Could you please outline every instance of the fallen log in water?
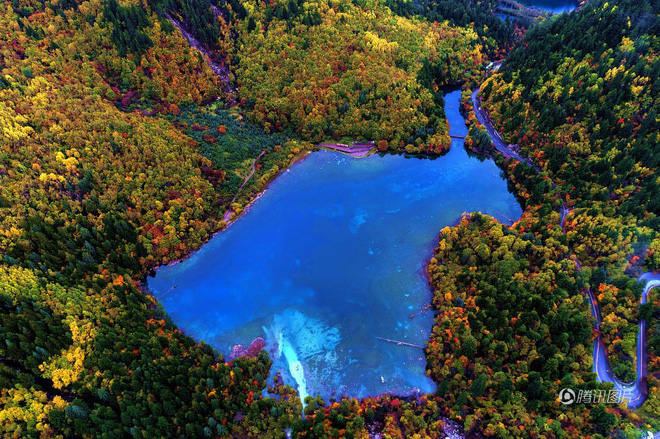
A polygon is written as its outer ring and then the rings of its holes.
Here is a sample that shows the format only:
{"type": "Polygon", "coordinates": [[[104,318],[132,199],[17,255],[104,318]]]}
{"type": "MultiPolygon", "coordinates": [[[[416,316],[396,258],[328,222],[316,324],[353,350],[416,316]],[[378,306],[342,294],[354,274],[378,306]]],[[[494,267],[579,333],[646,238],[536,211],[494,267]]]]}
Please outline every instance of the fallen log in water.
{"type": "Polygon", "coordinates": [[[430,309],[432,305],[430,304],[429,304],[424,307],[424,308],[417,312],[410,315],[409,318],[411,318],[411,319],[420,314],[430,309]]]}
{"type": "Polygon", "coordinates": [[[405,342],[401,341],[394,340],[380,337],[375,337],[380,340],[389,342],[394,343],[401,346],[408,346],[423,349],[423,347],[418,345],[405,342]]]}
{"type": "Polygon", "coordinates": [[[499,211],[495,211],[495,213],[506,219],[512,223],[513,223],[517,222],[512,219],[506,216],[500,212],[499,211]]]}

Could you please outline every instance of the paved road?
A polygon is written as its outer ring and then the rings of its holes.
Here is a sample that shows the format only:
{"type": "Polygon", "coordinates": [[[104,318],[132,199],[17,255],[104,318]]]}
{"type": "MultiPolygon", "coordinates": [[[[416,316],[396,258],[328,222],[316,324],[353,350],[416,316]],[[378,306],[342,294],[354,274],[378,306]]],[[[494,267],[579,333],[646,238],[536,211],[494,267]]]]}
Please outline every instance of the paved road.
{"type": "Polygon", "coordinates": [[[524,158],[517,153],[510,144],[508,144],[502,139],[497,131],[494,127],[490,118],[486,111],[482,108],[480,100],[477,95],[480,90],[480,87],[472,93],[471,98],[475,114],[479,122],[484,126],[490,137],[493,143],[494,147],[506,156],[513,158],[525,164],[530,167],[533,165],[529,158],[524,158]]]}
{"type": "MultiPolygon", "coordinates": [[[[592,291],[587,290],[592,315],[595,319],[594,325],[597,335],[593,347],[593,369],[600,382],[612,382],[616,390],[623,392],[628,401],[628,408],[635,409],[640,407],[647,398],[648,392],[645,378],[647,374],[647,347],[646,320],[640,320],[637,348],[637,359],[636,380],[632,383],[624,383],[617,379],[612,371],[607,353],[606,347],[600,332],[601,324],[601,315],[598,303],[592,291]]],[[[472,93],[471,98],[476,116],[479,121],[486,129],[493,142],[494,147],[505,155],[521,162],[528,166],[532,166],[531,160],[522,158],[510,145],[503,141],[495,129],[488,115],[481,106],[477,95],[480,87],[472,93]]],[[[638,279],[646,282],[641,299],[641,304],[647,303],[648,292],[652,289],[660,286],[660,275],[645,273],[638,279]]],[[[560,225],[563,232],[565,232],[565,220],[570,211],[564,204],[560,212],[560,225]]],[[[571,258],[580,272],[582,267],[578,259],[571,258]]]]}
{"type": "MultiPolygon", "coordinates": [[[[613,383],[615,389],[627,399],[629,408],[635,409],[641,406],[648,396],[648,390],[644,379],[647,374],[647,345],[646,320],[640,320],[636,353],[637,357],[636,380],[631,383],[625,383],[616,378],[611,368],[605,344],[600,331],[602,318],[596,299],[591,289],[587,289],[591,312],[595,320],[594,325],[597,335],[593,347],[593,369],[600,381],[613,383]]],[[[648,299],[648,292],[652,289],[660,286],[660,274],[645,273],[638,278],[646,283],[641,299],[640,304],[646,303],[648,299]]],[[[570,211],[564,204],[561,209],[560,226],[565,234],[565,220],[570,211]]],[[[582,268],[579,260],[572,258],[579,272],[582,268]]]]}

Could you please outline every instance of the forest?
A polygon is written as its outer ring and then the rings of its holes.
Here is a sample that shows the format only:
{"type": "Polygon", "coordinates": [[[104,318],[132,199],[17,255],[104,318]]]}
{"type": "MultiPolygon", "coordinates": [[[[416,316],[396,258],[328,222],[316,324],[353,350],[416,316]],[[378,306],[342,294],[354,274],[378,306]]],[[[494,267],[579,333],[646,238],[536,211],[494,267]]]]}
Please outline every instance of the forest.
{"type": "MultiPolygon", "coordinates": [[[[526,206],[526,217],[513,227],[551,248],[561,245],[548,259],[567,258],[581,262],[582,288],[590,288],[597,298],[603,318],[601,329],[615,376],[626,383],[636,379],[636,351],[639,320],[657,313],[654,305],[639,307],[642,285],[635,280],[643,270],[657,270],[658,192],[654,189],[658,179],[658,119],[656,114],[659,103],[660,79],[658,5],[654,2],[596,2],[589,3],[577,13],[553,17],[541,25],[532,27],[521,42],[506,59],[500,71],[488,78],[481,87],[480,96],[502,136],[509,143],[519,145],[521,153],[533,160],[533,168],[511,161],[501,163],[526,206]],[[564,233],[547,214],[562,207],[569,208],[564,233]]],[[[650,330],[649,399],[636,414],[657,414],[658,382],[657,327],[650,330]]],[[[475,146],[489,148],[475,124],[471,130],[475,146]]]]}
{"type": "Polygon", "coordinates": [[[406,17],[415,16],[422,17],[429,21],[442,21],[447,20],[450,24],[461,27],[473,24],[475,32],[482,38],[483,48],[487,56],[492,59],[498,59],[504,56],[512,49],[522,36],[523,32],[531,23],[510,17],[504,20],[496,15],[496,9],[499,2],[494,0],[479,1],[473,0],[419,0],[415,1],[397,0],[389,0],[385,3],[395,13],[406,17]]]}
{"type": "Polygon", "coordinates": [[[283,437],[285,428],[298,438],[366,438],[375,431],[385,437],[439,437],[446,417],[462,424],[467,432],[493,437],[601,438],[639,437],[644,430],[660,430],[660,293],[652,291],[647,305],[638,307],[642,286],[634,280],[644,270],[660,270],[659,208],[660,6],[651,0],[591,1],[574,14],[554,16],[534,25],[495,18],[492,1],[376,1],[130,0],[13,0],[0,5],[0,421],[2,437],[215,437],[256,438],[283,437]],[[179,331],[154,298],[145,293],[144,279],[155,267],[183,258],[225,227],[225,214],[238,215],[281,171],[323,141],[374,140],[385,150],[440,154],[451,145],[442,101],[443,86],[463,84],[465,102],[485,77],[484,64],[505,58],[502,69],[486,78],[479,95],[503,137],[534,162],[531,168],[493,153],[473,114],[466,146],[496,158],[526,210],[511,228],[479,213],[465,215],[456,226],[442,231],[427,270],[433,292],[434,332],[426,345],[427,373],[438,384],[438,392],[417,397],[383,396],[332,401],[309,398],[304,411],[296,391],[281,380],[267,384],[271,362],[265,350],[229,360],[179,331]],[[556,395],[561,388],[608,389],[592,372],[592,320],[584,293],[588,287],[597,295],[603,316],[602,333],[615,374],[626,382],[635,378],[637,323],[641,317],[649,322],[648,401],[635,412],[622,405],[561,406],[556,395]],[[175,22],[196,38],[206,51],[194,50],[175,22]],[[208,61],[223,65],[231,74],[218,76],[208,61]],[[571,209],[562,228],[559,208],[571,209]]]}
{"type": "Polygon", "coordinates": [[[460,82],[460,78],[479,66],[483,60],[481,39],[471,27],[452,27],[445,23],[431,22],[415,17],[404,18],[371,0],[362,0],[358,2],[281,2],[264,6],[256,2],[245,2],[249,17],[247,23],[238,25],[238,38],[233,59],[237,64],[236,72],[240,98],[248,113],[250,120],[260,124],[267,132],[289,129],[304,139],[315,142],[337,139],[384,141],[385,150],[404,150],[410,153],[440,153],[447,149],[450,143],[440,87],[460,82]]]}
{"type": "Polygon", "coordinates": [[[515,49],[507,59],[501,73],[491,76],[482,88],[484,100],[505,139],[515,144],[540,167],[541,173],[534,176],[525,175],[525,170],[512,169],[512,175],[531,204],[565,204],[573,209],[566,222],[568,243],[578,260],[590,268],[590,286],[597,290],[607,316],[602,329],[610,347],[614,370],[621,379],[628,381],[634,378],[637,310],[641,289],[629,280],[642,268],[657,269],[655,251],[660,201],[656,188],[658,177],[658,121],[656,113],[659,104],[660,72],[657,5],[653,3],[620,2],[614,3],[592,2],[568,24],[562,15],[545,25],[532,28],[520,48],[515,49]],[[536,190],[539,178],[549,178],[555,187],[542,193],[536,190]],[[582,37],[583,29],[601,35],[600,39],[582,37]],[[518,103],[511,106],[511,97],[518,103]]]}

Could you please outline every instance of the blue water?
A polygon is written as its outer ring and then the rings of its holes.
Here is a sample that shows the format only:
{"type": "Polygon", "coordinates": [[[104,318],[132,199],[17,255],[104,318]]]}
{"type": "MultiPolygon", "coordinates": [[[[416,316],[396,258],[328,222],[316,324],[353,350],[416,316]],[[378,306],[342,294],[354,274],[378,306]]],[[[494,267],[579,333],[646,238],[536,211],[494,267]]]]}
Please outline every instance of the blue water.
{"type": "MultiPolygon", "coordinates": [[[[573,0],[519,0],[519,2],[527,6],[540,10],[544,10],[556,14],[560,14],[566,12],[570,12],[576,9],[577,3],[573,0]]],[[[503,20],[516,17],[504,13],[495,14],[503,20]]]]}
{"type": "Polygon", "coordinates": [[[575,9],[578,6],[574,0],[520,0],[520,2],[528,6],[538,9],[544,10],[558,14],[565,12],[569,12],[575,9]]]}
{"type": "MultiPolygon", "coordinates": [[[[263,336],[274,363],[271,372],[281,371],[286,383],[298,388],[302,395],[340,396],[344,394],[354,397],[374,396],[390,391],[400,394],[435,391],[435,385],[425,374],[425,358],[421,348],[401,346],[376,338],[381,337],[423,346],[431,330],[432,316],[430,310],[409,318],[430,302],[431,292],[424,274],[424,264],[431,256],[441,228],[456,224],[462,213],[476,211],[518,219],[521,210],[493,162],[468,157],[461,140],[454,140],[450,153],[434,160],[388,155],[356,159],[333,152],[317,151],[282,174],[240,219],[183,262],[159,269],[155,278],[148,279],[149,286],[179,328],[196,339],[205,341],[227,356],[235,344],[248,345],[255,337],[263,336]]],[[[453,134],[466,135],[463,119],[458,113],[459,91],[446,95],[446,109],[453,134]]]]}

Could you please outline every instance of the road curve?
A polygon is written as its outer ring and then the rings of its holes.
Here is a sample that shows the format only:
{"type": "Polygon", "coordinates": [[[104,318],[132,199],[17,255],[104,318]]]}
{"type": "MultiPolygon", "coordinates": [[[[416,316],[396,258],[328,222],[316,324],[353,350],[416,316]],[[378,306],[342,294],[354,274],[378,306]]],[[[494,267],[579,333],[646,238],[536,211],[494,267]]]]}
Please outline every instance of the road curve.
{"type": "Polygon", "coordinates": [[[489,116],[481,106],[481,102],[477,95],[481,88],[478,88],[472,93],[471,98],[475,114],[479,122],[484,126],[492,141],[494,147],[504,155],[515,159],[531,167],[533,162],[528,158],[524,158],[515,151],[512,146],[503,141],[496,129],[495,129],[489,116]]]}
{"type": "MultiPolygon", "coordinates": [[[[590,289],[586,289],[589,300],[591,313],[595,320],[594,328],[597,335],[594,340],[593,351],[593,369],[599,381],[613,383],[615,389],[628,400],[628,408],[637,409],[642,405],[648,396],[648,391],[646,383],[647,367],[647,347],[646,320],[640,320],[637,346],[637,355],[636,380],[632,383],[624,383],[617,379],[610,366],[607,350],[600,331],[601,323],[601,315],[596,298],[590,289]]],[[[477,95],[480,87],[472,93],[471,98],[475,114],[479,122],[484,126],[492,141],[495,148],[506,156],[513,158],[531,167],[533,164],[530,159],[521,157],[514,149],[501,138],[495,129],[488,114],[481,106],[477,95]]],[[[640,304],[647,303],[648,293],[652,288],[660,287],[660,274],[644,273],[639,277],[639,281],[646,281],[640,304]]],[[[565,220],[570,211],[564,204],[560,212],[560,223],[561,229],[565,234],[565,220]]],[[[571,258],[580,272],[582,268],[580,262],[575,258],[571,258]]]]}
{"type": "MultiPolygon", "coordinates": [[[[646,384],[647,366],[647,343],[646,320],[640,320],[637,344],[637,356],[636,379],[633,383],[625,383],[616,378],[611,368],[605,344],[600,331],[601,327],[601,316],[596,299],[591,289],[587,289],[591,313],[595,319],[594,326],[597,335],[594,340],[593,351],[593,370],[597,375],[598,380],[602,382],[612,382],[618,393],[628,400],[628,408],[637,409],[643,404],[649,394],[646,384]]],[[[648,298],[648,292],[652,289],[660,286],[660,274],[645,273],[638,278],[646,282],[641,299],[640,304],[646,303],[648,298]]],[[[572,258],[579,272],[582,267],[578,260],[572,258]]]]}

